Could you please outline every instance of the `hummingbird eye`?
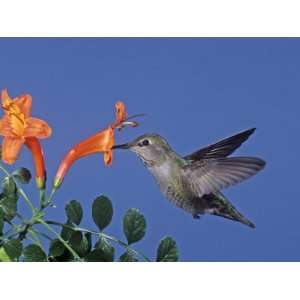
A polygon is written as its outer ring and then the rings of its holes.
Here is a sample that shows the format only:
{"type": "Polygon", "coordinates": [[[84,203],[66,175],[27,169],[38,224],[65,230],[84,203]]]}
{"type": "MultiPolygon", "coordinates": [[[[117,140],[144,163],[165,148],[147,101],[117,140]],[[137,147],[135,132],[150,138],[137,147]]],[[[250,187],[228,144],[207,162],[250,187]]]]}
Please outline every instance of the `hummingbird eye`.
{"type": "Polygon", "coordinates": [[[146,139],[144,140],[138,144],[140,147],[147,146],[150,144],[149,140],[146,139]]]}

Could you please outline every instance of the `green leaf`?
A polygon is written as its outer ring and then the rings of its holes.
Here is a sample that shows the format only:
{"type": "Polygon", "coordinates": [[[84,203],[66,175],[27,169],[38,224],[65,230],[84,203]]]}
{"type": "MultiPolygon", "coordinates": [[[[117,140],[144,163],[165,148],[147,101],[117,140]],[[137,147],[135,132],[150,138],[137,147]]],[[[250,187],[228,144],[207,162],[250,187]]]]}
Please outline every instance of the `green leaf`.
{"type": "Polygon", "coordinates": [[[48,257],[48,261],[61,262],[65,262],[74,261],[74,258],[72,254],[66,249],[65,250],[62,255],[58,256],[50,256],[48,257]]]}
{"type": "Polygon", "coordinates": [[[91,234],[89,233],[83,234],[83,233],[79,231],[74,231],[76,232],[73,232],[69,241],[69,242],[71,246],[77,254],[81,257],[83,257],[89,253],[91,249],[91,234]]]}
{"type": "Polygon", "coordinates": [[[74,200],[73,200],[68,204],[67,204],[65,208],[67,216],[69,221],[78,225],[79,225],[82,219],[83,213],[83,211],[81,205],[78,201],[74,200]]]}
{"type": "Polygon", "coordinates": [[[0,194],[0,207],[3,211],[6,219],[10,221],[11,220],[15,217],[17,210],[17,206],[18,194],[16,185],[13,179],[12,178],[7,176],[2,181],[3,193],[0,194]]]}
{"type": "Polygon", "coordinates": [[[82,257],[86,256],[91,250],[92,244],[91,234],[90,233],[86,233],[82,235],[81,243],[80,243],[79,247],[75,249],[75,250],[81,258],[82,257]]]}
{"type": "Polygon", "coordinates": [[[82,233],[79,231],[74,231],[71,236],[69,242],[74,249],[80,246],[80,244],[82,240],[82,233]]]}
{"type": "Polygon", "coordinates": [[[21,183],[24,184],[28,184],[30,181],[32,176],[31,175],[30,171],[27,169],[22,167],[20,168],[19,168],[12,173],[13,178],[17,180],[21,183]]]}
{"type": "Polygon", "coordinates": [[[110,262],[114,261],[115,248],[114,250],[114,248],[108,240],[102,237],[102,238],[99,239],[95,245],[95,249],[99,249],[102,250],[105,257],[105,261],[109,261],[110,262]]]}
{"type": "Polygon", "coordinates": [[[178,259],[179,255],[177,246],[175,241],[170,237],[165,237],[165,238],[161,240],[159,246],[157,250],[157,256],[156,261],[161,262],[174,262],[178,261],[178,259]]]}
{"type": "Polygon", "coordinates": [[[133,255],[127,251],[121,255],[119,259],[121,263],[122,262],[138,262],[138,260],[133,256],[135,255],[133,255]]]}
{"type": "Polygon", "coordinates": [[[128,242],[128,244],[131,244],[136,242],[140,240],[144,237],[146,229],[146,221],[143,215],[137,209],[131,208],[126,213],[123,219],[123,230],[128,242]]]}
{"type": "Polygon", "coordinates": [[[112,219],[113,213],[113,209],[111,201],[106,197],[104,196],[100,196],[95,199],[92,206],[92,216],[95,223],[101,231],[102,230],[109,225],[112,219]]]}
{"type": "MultiPolygon", "coordinates": [[[[61,236],[65,241],[69,241],[73,232],[74,232],[74,230],[70,228],[64,227],[62,227],[61,234],[61,236]]],[[[69,220],[64,224],[71,227],[73,227],[73,225],[69,220]]]]}
{"type": "Polygon", "coordinates": [[[26,247],[25,247],[23,251],[24,259],[25,262],[43,262],[47,261],[47,257],[43,250],[37,245],[35,244],[31,244],[26,247]]]}
{"type": "Polygon", "coordinates": [[[59,241],[61,240],[55,239],[53,241],[52,239],[49,249],[49,256],[58,257],[64,254],[65,250],[65,246],[59,241]]]}
{"type": "Polygon", "coordinates": [[[15,183],[12,177],[7,176],[2,180],[2,184],[3,192],[8,195],[15,195],[17,192],[17,188],[15,183]]]}
{"type": "Polygon", "coordinates": [[[12,261],[5,251],[6,250],[2,247],[0,247],[0,262],[10,262],[12,261]]]}
{"type": "Polygon", "coordinates": [[[20,256],[22,252],[22,244],[19,239],[18,241],[17,239],[15,240],[10,240],[4,243],[3,247],[5,251],[6,254],[10,257],[11,261],[18,261],[18,259],[20,256]]]}
{"type": "Polygon", "coordinates": [[[1,237],[3,233],[4,223],[4,216],[5,216],[4,212],[2,208],[0,208],[0,235],[1,237]]]}
{"type": "Polygon", "coordinates": [[[5,220],[6,219],[10,221],[15,217],[17,210],[17,199],[14,198],[7,195],[3,193],[1,193],[0,196],[0,207],[4,213],[5,220]]]}
{"type": "Polygon", "coordinates": [[[107,260],[107,255],[100,249],[95,249],[89,253],[85,258],[85,261],[90,262],[108,262],[111,260],[107,260]]]}

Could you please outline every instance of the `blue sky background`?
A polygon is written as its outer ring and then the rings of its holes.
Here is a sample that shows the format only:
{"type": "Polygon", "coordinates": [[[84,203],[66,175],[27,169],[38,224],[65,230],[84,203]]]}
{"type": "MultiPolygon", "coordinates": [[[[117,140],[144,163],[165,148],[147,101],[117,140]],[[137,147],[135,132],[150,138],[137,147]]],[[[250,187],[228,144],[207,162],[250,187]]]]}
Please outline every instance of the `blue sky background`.
{"type": "MultiPolygon", "coordinates": [[[[61,221],[65,219],[64,206],[69,200],[76,199],[82,203],[85,213],[83,226],[96,230],[91,217],[91,202],[97,195],[104,194],[112,199],[115,213],[112,224],[106,231],[122,238],[121,218],[128,208],[135,207],[143,212],[147,220],[147,232],[143,241],[136,244],[137,249],[154,259],[158,242],[164,235],[170,235],[176,239],[180,250],[180,259],[186,261],[300,261],[300,201],[298,193],[299,176],[298,172],[300,147],[299,137],[300,81],[300,39],[199,39],[0,39],[0,89],[8,87],[11,97],[28,91],[33,97],[33,115],[47,120],[53,128],[53,138],[43,141],[50,182],[60,161],[71,146],[106,126],[114,117],[114,104],[119,98],[125,101],[129,114],[148,113],[139,128],[125,130],[117,136],[117,142],[122,143],[148,132],[161,133],[179,154],[187,154],[203,146],[248,128],[257,127],[257,132],[235,154],[260,156],[267,161],[267,168],[254,178],[224,192],[237,208],[258,226],[255,230],[221,218],[210,216],[197,220],[169,203],[161,194],[153,179],[133,153],[123,151],[115,152],[115,160],[110,168],[104,167],[102,154],[96,155],[80,160],[72,167],[55,199],[57,209],[49,209],[49,218],[61,221]]],[[[24,147],[19,161],[11,170],[18,166],[25,166],[32,169],[31,156],[24,147]]],[[[33,182],[26,190],[33,198],[38,196],[33,182]]],[[[21,204],[21,210],[27,209],[21,204]]]]}

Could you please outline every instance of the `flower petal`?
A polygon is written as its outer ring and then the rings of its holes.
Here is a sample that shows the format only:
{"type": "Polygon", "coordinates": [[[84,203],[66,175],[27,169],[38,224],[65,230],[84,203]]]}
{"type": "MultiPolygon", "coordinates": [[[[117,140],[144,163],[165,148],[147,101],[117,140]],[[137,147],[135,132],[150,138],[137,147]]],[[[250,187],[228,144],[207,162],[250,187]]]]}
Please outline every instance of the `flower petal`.
{"type": "Polygon", "coordinates": [[[11,128],[10,123],[9,117],[6,115],[4,115],[0,121],[0,135],[5,136],[14,136],[14,135],[11,128]]]}
{"type": "Polygon", "coordinates": [[[32,137],[43,138],[47,138],[51,135],[52,131],[52,130],[47,123],[47,122],[44,121],[36,118],[27,118],[26,121],[26,126],[24,132],[24,137],[32,137]]]}
{"type": "Polygon", "coordinates": [[[9,97],[8,92],[8,91],[9,90],[5,89],[1,91],[1,97],[2,103],[3,105],[13,100],[9,97]]]}
{"type": "Polygon", "coordinates": [[[22,138],[6,137],[3,139],[2,148],[2,159],[5,163],[9,164],[13,164],[16,160],[17,159],[22,145],[23,145],[24,141],[24,139],[22,138]]]}
{"type": "Polygon", "coordinates": [[[15,99],[14,103],[18,106],[22,113],[24,114],[25,118],[27,118],[31,115],[32,99],[31,95],[27,94],[25,94],[15,98],[15,99]]]}
{"type": "Polygon", "coordinates": [[[116,121],[121,122],[125,121],[127,117],[127,114],[125,105],[122,101],[118,101],[115,105],[116,111],[116,121]]]}
{"type": "Polygon", "coordinates": [[[112,147],[114,144],[114,132],[111,127],[109,127],[105,129],[84,140],[72,148],[73,152],[73,156],[76,160],[82,157],[92,154],[102,152],[110,151],[112,147]]]}
{"type": "Polygon", "coordinates": [[[123,102],[119,101],[115,104],[116,113],[115,114],[115,121],[112,125],[112,127],[113,129],[117,127],[126,120],[128,116],[126,110],[125,104],[123,102]]]}
{"type": "Polygon", "coordinates": [[[112,164],[113,156],[113,152],[111,151],[106,151],[108,152],[104,152],[104,162],[106,166],[108,166],[112,164]]]}

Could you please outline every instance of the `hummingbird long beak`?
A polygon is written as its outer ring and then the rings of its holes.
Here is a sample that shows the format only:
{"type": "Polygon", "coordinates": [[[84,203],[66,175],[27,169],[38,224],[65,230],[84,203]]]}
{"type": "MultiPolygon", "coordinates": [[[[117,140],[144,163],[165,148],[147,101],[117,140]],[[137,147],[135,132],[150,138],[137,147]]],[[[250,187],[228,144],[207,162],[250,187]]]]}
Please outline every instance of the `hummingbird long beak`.
{"type": "Polygon", "coordinates": [[[124,143],[126,144],[115,145],[111,148],[113,149],[129,149],[130,148],[130,144],[128,143],[124,143]]]}

